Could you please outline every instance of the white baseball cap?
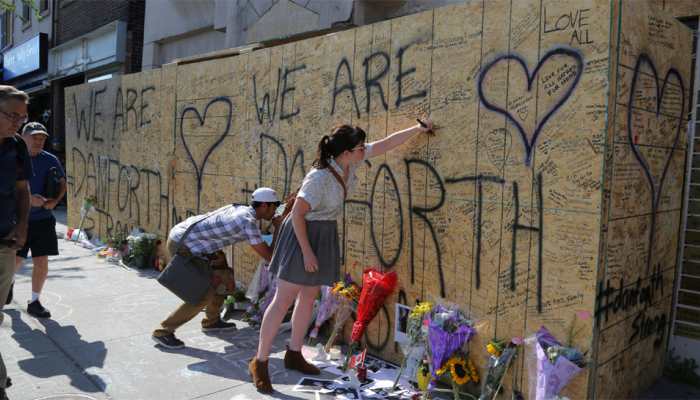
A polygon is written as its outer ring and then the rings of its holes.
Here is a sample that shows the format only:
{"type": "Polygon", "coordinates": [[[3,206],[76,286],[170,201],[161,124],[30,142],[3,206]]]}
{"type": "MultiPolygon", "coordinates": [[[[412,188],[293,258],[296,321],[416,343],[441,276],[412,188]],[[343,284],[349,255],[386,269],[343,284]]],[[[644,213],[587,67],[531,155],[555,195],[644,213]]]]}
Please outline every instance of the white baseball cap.
{"type": "Polygon", "coordinates": [[[277,194],[275,190],[266,187],[262,187],[255,190],[252,194],[252,201],[259,202],[276,203],[280,202],[277,194]]]}
{"type": "Polygon", "coordinates": [[[22,134],[25,135],[25,134],[32,135],[40,134],[44,135],[48,137],[49,135],[46,128],[41,123],[35,122],[29,122],[23,127],[22,134]]]}

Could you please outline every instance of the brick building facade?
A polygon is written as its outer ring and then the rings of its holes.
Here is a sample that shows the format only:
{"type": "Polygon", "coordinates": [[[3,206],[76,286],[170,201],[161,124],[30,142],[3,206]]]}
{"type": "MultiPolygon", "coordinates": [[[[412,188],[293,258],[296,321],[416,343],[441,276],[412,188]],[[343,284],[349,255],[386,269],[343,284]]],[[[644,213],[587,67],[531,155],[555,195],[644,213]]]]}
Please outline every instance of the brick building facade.
{"type": "Polygon", "coordinates": [[[58,0],[57,15],[57,23],[55,35],[55,46],[63,44],[110,23],[119,20],[127,22],[127,41],[126,46],[127,52],[126,73],[137,72],[141,70],[141,61],[142,57],[145,7],[145,0],[58,0]]]}

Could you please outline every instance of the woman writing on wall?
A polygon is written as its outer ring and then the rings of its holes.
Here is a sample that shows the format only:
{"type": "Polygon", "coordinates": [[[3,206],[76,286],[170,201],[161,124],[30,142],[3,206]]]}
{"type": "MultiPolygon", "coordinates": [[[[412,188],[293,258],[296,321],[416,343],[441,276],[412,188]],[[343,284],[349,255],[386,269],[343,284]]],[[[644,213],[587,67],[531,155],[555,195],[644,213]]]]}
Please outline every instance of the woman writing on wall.
{"type": "Polygon", "coordinates": [[[376,142],[365,144],[366,133],[360,128],[344,125],[335,128],[330,136],[326,135],[318,143],[318,157],[313,164],[313,168],[305,177],[290,214],[282,224],[277,245],[269,269],[278,276],[278,284],[274,298],[263,317],[257,354],[250,362],[249,369],[258,392],[269,394],[273,392],[268,373],[268,358],[272,344],[280,325],[290,306],[296,300],[292,318],[292,333],[290,343],[284,358],[285,367],[307,374],[320,374],[319,369],[305,361],[301,353],[302,344],[312,316],[313,305],[321,285],[331,286],[340,279],[340,250],[336,221],[342,212],[346,193],[352,190],[356,181],[355,171],[366,159],[384,154],[418,134],[432,132],[432,121],[425,120],[414,126],[394,133],[376,142]]]}

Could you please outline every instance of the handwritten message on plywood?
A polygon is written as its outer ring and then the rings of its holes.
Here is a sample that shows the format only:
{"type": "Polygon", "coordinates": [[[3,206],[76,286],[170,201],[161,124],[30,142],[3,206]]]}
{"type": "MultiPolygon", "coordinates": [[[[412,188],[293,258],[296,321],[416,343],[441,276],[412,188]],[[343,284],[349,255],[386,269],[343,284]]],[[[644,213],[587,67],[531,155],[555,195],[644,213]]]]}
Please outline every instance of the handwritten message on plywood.
{"type": "MultiPolygon", "coordinates": [[[[478,364],[488,339],[530,335],[543,324],[564,341],[576,315],[596,315],[578,322],[583,331],[573,343],[591,356],[592,364],[563,393],[580,399],[592,391],[602,397],[637,388],[605,384],[606,370],[631,363],[628,348],[643,350],[667,336],[667,322],[658,316],[670,307],[683,176],[686,92],[681,83],[689,80],[689,44],[666,50],[689,34],[673,20],[650,5],[632,10],[600,0],[540,1],[474,1],[227,58],[179,65],[73,88],[66,92],[69,171],[70,224],[76,225],[83,196],[98,196],[98,215],[89,217],[89,227],[101,235],[138,225],[166,236],[168,228],[184,218],[231,203],[247,203],[254,188],[268,185],[284,195],[296,189],[312,165],[318,140],[336,124],[347,123],[363,127],[372,142],[415,123],[415,118],[427,113],[440,127],[436,136],[418,136],[391,153],[371,159],[358,170],[358,184],[346,202],[340,226],[345,271],[358,280],[366,265],[398,270],[401,287],[371,325],[365,341],[372,351],[395,361],[400,355],[393,339],[393,302],[412,305],[419,300],[443,299],[458,304],[483,323],[471,349],[478,364]],[[637,280],[651,298],[622,311],[613,304],[619,287],[635,287],[637,280]],[[634,336],[639,312],[645,329],[634,336]],[[620,12],[629,17],[618,26],[620,12]],[[107,159],[107,170],[97,160],[107,159]]],[[[232,250],[237,277],[245,281],[251,277],[258,258],[242,244],[232,250]]],[[[661,370],[626,369],[630,383],[661,370]]],[[[526,364],[518,362],[515,384],[526,388],[526,364]]]]}
{"type": "Polygon", "coordinates": [[[596,317],[599,327],[595,391],[597,396],[603,398],[618,398],[633,397],[639,389],[638,381],[653,382],[660,374],[665,357],[675,280],[678,263],[677,258],[687,141],[687,120],[690,103],[690,63],[687,57],[691,52],[692,42],[689,31],[667,14],[661,14],[653,4],[622,2],[617,10],[620,15],[620,39],[615,49],[618,59],[615,71],[615,90],[612,98],[608,154],[606,166],[609,173],[609,209],[605,218],[607,227],[596,298],[596,317]]]}

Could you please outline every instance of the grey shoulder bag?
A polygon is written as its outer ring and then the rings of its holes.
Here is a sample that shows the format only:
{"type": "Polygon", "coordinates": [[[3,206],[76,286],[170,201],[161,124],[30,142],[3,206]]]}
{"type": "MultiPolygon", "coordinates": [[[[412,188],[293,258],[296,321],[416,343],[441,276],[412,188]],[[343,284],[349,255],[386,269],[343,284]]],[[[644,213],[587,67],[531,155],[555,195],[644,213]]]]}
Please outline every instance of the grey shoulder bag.
{"type": "Polygon", "coordinates": [[[188,227],[179,241],[175,253],[166,267],[157,278],[157,281],[181,299],[187,303],[195,305],[200,303],[205,297],[211,286],[211,280],[213,271],[207,260],[198,257],[191,254],[186,256],[180,253],[187,236],[195,226],[213,214],[208,214],[196,221],[188,227]]]}

